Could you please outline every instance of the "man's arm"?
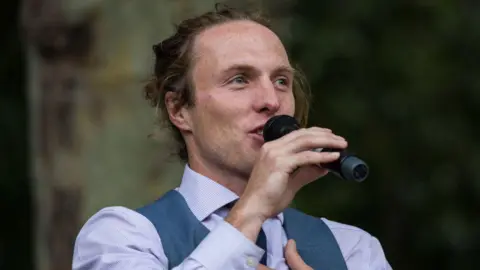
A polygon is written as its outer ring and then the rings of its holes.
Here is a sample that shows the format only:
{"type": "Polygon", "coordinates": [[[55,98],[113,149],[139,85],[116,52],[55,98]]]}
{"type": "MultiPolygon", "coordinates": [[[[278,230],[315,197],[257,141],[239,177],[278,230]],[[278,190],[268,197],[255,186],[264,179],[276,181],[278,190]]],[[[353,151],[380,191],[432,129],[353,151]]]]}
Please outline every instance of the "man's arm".
{"type": "MultiPolygon", "coordinates": [[[[112,270],[129,269],[133,270],[140,269],[168,269],[168,260],[165,255],[159,235],[149,220],[139,213],[123,207],[111,207],[103,209],[89,219],[80,232],[75,243],[72,270],[112,270]]],[[[186,259],[174,269],[255,269],[264,252],[229,223],[221,221],[186,259]]]]}

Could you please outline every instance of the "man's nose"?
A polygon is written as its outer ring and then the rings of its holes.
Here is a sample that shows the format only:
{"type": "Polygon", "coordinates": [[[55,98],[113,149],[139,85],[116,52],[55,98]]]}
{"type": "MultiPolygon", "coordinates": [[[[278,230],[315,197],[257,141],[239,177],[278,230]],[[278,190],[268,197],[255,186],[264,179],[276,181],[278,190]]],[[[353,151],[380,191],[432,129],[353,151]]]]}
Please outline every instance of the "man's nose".
{"type": "Polygon", "coordinates": [[[280,102],[278,92],[275,88],[273,82],[269,81],[262,82],[258,90],[258,94],[256,96],[255,106],[256,111],[261,112],[267,112],[274,113],[278,111],[280,106],[280,102]]]}

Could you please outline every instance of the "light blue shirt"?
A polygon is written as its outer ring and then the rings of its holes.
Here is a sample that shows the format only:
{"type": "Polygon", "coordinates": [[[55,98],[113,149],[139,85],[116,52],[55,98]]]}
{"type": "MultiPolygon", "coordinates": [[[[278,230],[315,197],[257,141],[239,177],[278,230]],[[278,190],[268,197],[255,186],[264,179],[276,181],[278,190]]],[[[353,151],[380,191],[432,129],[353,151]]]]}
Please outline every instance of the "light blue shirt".
{"type": "MultiPolygon", "coordinates": [[[[147,218],[133,210],[123,207],[118,206],[104,208],[91,217],[82,228],[75,242],[73,258],[73,270],[121,270],[168,269],[168,260],[164,253],[161,240],[154,226],[147,218]]],[[[223,220],[229,212],[224,206],[238,198],[236,194],[219,184],[191,170],[187,164],[180,186],[176,189],[185,199],[192,212],[210,231],[207,236],[182,264],[173,269],[207,269],[214,270],[237,269],[256,269],[261,258],[265,251],[257,246],[231,225],[223,220]]],[[[349,270],[387,270],[391,268],[386,259],[380,243],[377,239],[361,229],[322,218],[333,233],[339,245],[349,270]]],[[[283,213],[269,219],[262,226],[267,238],[267,263],[270,268],[281,270],[288,270],[284,256],[284,248],[287,242],[286,234],[282,226],[283,220],[283,213]]]]}

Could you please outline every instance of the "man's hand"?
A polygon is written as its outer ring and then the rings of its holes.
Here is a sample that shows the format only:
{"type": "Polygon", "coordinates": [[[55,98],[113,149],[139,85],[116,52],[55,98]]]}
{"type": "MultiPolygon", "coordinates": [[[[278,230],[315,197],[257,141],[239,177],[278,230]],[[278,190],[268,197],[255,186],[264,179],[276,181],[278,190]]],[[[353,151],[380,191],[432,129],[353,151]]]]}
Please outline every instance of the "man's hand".
{"type": "MultiPolygon", "coordinates": [[[[290,269],[295,270],[313,270],[313,268],[312,268],[306,264],[305,263],[298,253],[296,249],[296,245],[295,241],[291,239],[287,243],[285,250],[285,257],[288,265],[290,269]]],[[[267,266],[260,264],[257,268],[257,270],[274,270],[272,269],[267,267],[267,266]]]]}
{"type": "Polygon", "coordinates": [[[276,140],[265,143],[261,148],[258,154],[247,184],[243,194],[227,216],[226,220],[250,239],[255,242],[262,224],[267,219],[284,210],[291,202],[298,191],[304,186],[328,173],[326,169],[318,167],[317,164],[332,162],[340,157],[338,152],[315,152],[311,149],[328,148],[343,149],[347,147],[347,143],[344,138],[333,134],[331,130],[317,127],[296,130],[276,140]]]}
{"type": "Polygon", "coordinates": [[[304,186],[320,177],[325,175],[328,171],[317,166],[317,164],[331,162],[339,158],[339,152],[316,152],[310,150],[321,148],[331,148],[342,149],[348,146],[344,138],[333,134],[331,130],[317,127],[313,127],[306,129],[302,129],[296,130],[276,140],[264,144],[258,154],[256,161],[244,192],[237,205],[250,204],[247,210],[256,214],[262,216],[266,219],[276,215],[289,205],[298,191],[304,186]]]}

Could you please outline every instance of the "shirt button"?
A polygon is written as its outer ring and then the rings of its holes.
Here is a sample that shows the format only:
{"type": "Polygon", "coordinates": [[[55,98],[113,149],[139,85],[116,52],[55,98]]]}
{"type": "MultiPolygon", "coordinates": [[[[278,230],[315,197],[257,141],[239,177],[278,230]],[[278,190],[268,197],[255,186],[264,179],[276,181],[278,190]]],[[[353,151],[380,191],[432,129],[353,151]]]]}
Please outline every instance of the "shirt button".
{"type": "Polygon", "coordinates": [[[247,266],[252,267],[254,267],[256,263],[255,264],[255,260],[251,257],[248,257],[246,262],[247,264],[247,266]]]}

